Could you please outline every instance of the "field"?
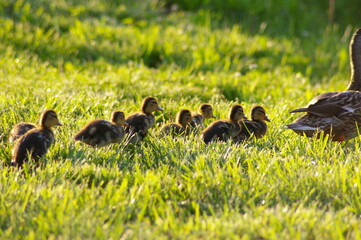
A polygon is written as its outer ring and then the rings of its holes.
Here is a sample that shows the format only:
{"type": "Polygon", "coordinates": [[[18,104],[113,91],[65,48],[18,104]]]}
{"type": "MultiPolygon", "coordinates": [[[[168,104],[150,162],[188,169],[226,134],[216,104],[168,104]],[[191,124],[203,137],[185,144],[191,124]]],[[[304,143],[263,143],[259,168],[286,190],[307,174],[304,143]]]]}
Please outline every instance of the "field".
{"type": "Polygon", "coordinates": [[[303,106],[320,92],[346,90],[350,76],[348,46],[353,32],[358,27],[360,3],[354,0],[347,7],[337,0],[334,13],[327,14],[329,4],[310,1],[275,1],[266,5],[261,1],[210,0],[84,1],[67,0],[15,1],[0,0],[0,239],[293,239],[361,239],[361,184],[360,137],[342,144],[299,136],[283,127],[300,116],[289,114],[290,110],[303,106]],[[194,111],[204,102],[212,104],[216,117],[225,119],[233,103],[241,104],[249,117],[251,108],[256,105],[264,106],[271,121],[267,136],[238,145],[229,142],[205,145],[197,135],[177,138],[159,137],[159,129],[163,124],[173,121],[177,112],[184,108],[194,111]],[[164,112],[155,113],[157,124],[142,143],[126,147],[122,144],[94,149],[73,141],[72,136],[88,121],[99,118],[109,119],[112,110],[122,110],[127,115],[139,110],[141,101],[146,96],[157,97],[164,112]],[[8,135],[13,125],[21,121],[38,122],[40,114],[46,109],[55,109],[64,126],[55,129],[56,141],[36,171],[25,168],[23,174],[10,167],[12,145],[8,141],[8,135]]]}

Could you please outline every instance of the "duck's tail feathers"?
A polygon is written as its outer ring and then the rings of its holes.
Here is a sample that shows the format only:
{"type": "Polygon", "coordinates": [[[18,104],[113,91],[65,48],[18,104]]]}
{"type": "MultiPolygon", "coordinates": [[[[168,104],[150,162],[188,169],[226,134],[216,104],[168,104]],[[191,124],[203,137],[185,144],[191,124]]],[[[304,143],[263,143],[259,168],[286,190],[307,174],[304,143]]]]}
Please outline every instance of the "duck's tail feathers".
{"type": "Polygon", "coordinates": [[[297,123],[293,123],[286,125],[285,128],[292,129],[292,130],[305,131],[313,131],[317,130],[317,128],[305,125],[304,125],[297,123]]]}
{"type": "Polygon", "coordinates": [[[308,108],[301,108],[297,109],[290,111],[290,113],[303,112],[307,112],[308,110],[308,108]]]}

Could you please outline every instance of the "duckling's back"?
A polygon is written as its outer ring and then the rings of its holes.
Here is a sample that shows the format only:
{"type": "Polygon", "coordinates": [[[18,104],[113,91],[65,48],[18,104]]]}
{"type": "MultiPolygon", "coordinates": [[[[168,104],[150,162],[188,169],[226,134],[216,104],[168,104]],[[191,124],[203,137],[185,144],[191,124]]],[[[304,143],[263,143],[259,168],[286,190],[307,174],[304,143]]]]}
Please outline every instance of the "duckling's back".
{"type": "Polygon", "coordinates": [[[161,130],[161,134],[166,135],[178,135],[185,134],[185,130],[181,125],[174,123],[170,123],[172,124],[165,125],[161,130]]]}
{"type": "Polygon", "coordinates": [[[131,139],[128,143],[132,143],[141,140],[147,135],[149,128],[151,128],[154,124],[155,123],[154,116],[150,114],[139,113],[135,113],[126,118],[126,121],[128,125],[125,129],[125,132],[128,133],[131,139]]]}
{"type": "Polygon", "coordinates": [[[36,128],[31,130],[21,137],[19,139],[13,149],[12,154],[12,165],[20,167],[24,164],[23,163],[28,161],[29,155],[33,160],[38,161],[41,157],[45,155],[50,147],[54,140],[54,135],[51,129],[36,128]]]}
{"type": "Polygon", "coordinates": [[[214,140],[225,141],[229,139],[231,135],[232,127],[233,127],[231,122],[224,120],[220,120],[215,122],[214,122],[209,126],[202,132],[202,137],[204,141],[206,144],[214,140]]]}
{"type": "Polygon", "coordinates": [[[241,127],[242,125],[241,131],[237,137],[237,141],[243,141],[248,139],[252,136],[254,136],[257,138],[261,138],[266,134],[267,128],[267,124],[263,121],[258,121],[242,120],[241,122],[240,120],[241,127]]]}
{"type": "Polygon", "coordinates": [[[113,124],[108,121],[104,120],[95,120],[89,123],[74,136],[75,140],[83,142],[89,145],[94,146],[100,147],[105,146],[111,143],[118,143],[122,141],[124,137],[124,132],[122,128],[113,124]]]}
{"type": "Polygon", "coordinates": [[[30,130],[36,128],[36,125],[31,123],[23,122],[21,123],[19,123],[14,126],[10,133],[9,140],[10,142],[14,142],[30,130]]]}
{"type": "Polygon", "coordinates": [[[193,114],[192,117],[193,122],[190,124],[194,127],[203,126],[204,120],[203,116],[200,114],[193,114]]]}

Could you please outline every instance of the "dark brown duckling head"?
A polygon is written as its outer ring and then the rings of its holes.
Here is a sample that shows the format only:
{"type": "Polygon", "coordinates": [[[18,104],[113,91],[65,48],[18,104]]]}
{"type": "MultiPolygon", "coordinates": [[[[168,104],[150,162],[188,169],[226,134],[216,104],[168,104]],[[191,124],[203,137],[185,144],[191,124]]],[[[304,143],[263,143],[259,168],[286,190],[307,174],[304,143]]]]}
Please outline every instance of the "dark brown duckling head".
{"type": "Polygon", "coordinates": [[[143,100],[142,105],[142,112],[146,114],[150,114],[155,111],[163,111],[163,110],[159,105],[156,98],[152,97],[147,97],[143,100]]]}
{"type": "Polygon", "coordinates": [[[125,120],[125,116],[124,112],[120,111],[114,111],[112,114],[111,119],[112,123],[120,126],[126,126],[127,124],[125,120]]]}
{"type": "Polygon", "coordinates": [[[252,121],[265,121],[270,122],[269,118],[266,115],[265,109],[264,108],[260,106],[257,106],[252,108],[251,117],[252,115],[252,121]]]}
{"type": "Polygon", "coordinates": [[[233,105],[231,109],[230,108],[229,116],[229,120],[234,121],[232,122],[237,122],[243,119],[247,119],[244,113],[243,107],[240,105],[233,105]]]}
{"type": "Polygon", "coordinates": [[[351,80],[347,90],[350,90],[361,91],[361,28],[360,28],[355,31],[355,32],[350,43],[349,50],[350,57],[351,75],[351,80]]]}
{"type": "Polygon", "coordinates": [[[184,128],[192,122],[192,116],[190,111],[186,109],[184,109],[179,112],[178,112],[177,116],[177,120],[176,118],[178,124],[182,125],[183,128],[184,126],[184,128]]]}
{"type": "Polygon", "coordinates": [[[201,114],[204,119],[212,118],[216,118],[213,113],[213,109],[211,105],[209,104],[202,104],[199,109],[200,114],[201,114]]]}
{"type": "Polygon", "coordinates": [[[58,119],[56,112],[53,110],[46,110],[42,115],[41,117],[40,124],[42,128],[50,128],[54,126],[62,126],[62,125],[58,119]]]}

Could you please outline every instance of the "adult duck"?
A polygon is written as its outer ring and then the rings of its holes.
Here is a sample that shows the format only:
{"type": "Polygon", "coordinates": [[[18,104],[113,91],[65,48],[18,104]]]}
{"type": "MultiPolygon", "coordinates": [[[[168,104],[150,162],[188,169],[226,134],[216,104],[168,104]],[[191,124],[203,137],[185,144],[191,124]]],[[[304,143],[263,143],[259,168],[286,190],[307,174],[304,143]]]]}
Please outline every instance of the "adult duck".
{"type": "Polygon", "coordinates": [[[315,97],[306,107],[293,110],[291,113],[301,112],[305,112],[306,114],[285,127],[291,129],[298,134],[310,137],[314,136],[319,137],[321,132],[327,135],[329,135],[331,140],[340,142],[348,140],[358,135],[361,124],[361,27],[354,34],[350,44],[350,54],[351,76],[351,80],[349,85],[347,91],[335,92],[327,92],[315,97]]]}

